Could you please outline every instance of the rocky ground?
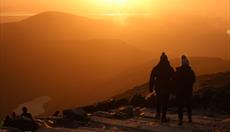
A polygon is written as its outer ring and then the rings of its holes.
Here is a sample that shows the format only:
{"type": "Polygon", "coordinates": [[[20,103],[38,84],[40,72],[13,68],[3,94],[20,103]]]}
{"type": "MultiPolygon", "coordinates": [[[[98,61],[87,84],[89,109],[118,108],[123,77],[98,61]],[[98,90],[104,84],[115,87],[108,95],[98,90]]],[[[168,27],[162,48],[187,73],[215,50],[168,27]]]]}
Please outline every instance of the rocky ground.
{"type": "MultiPolygon", "coordinates": [[[[20,118],[21,117],[14,119],[9,122],[8,128],[2,128],[1,132],[20,132],[20,130],[13,129],[12,127],[27,130],[33,130],[39,132],[88,132],[99,131],[97,132],[106,131],[132,131],[136,132],[140,131],[167,132],[230,132],[230,80],[230,71],[225,73],[221,73],[199,77],[199,80],[194,89],[193,105],[194,109],[193,114],[193,123],[189,125],[185,115],[185,120],[183,126],[178,126],[178,122],[175,105],[176,107],[175,97],[169,98],[169,110],[168,114],[169,122],[165,123],[161,123],[160,121],[153,118],[154,114],[154,110],[151,108],[155,106],[155,96],[153,93],[148,99],[148,85],[146,84],[134,88],[111,99],[91,105],[73,109],[68,109],[61,112],[56,112],[62,114],[54,114],[53,116],[41,118],[35,118],[34,121],[30,121],[20,118]],[[32,129],[28,129],[29,126],[32,129]]],[[[4,124],[0,123],[0,130],[3,125],[4,124]]]]}
{"type": "MultiPolygon", "coordinates": [[[[168,114],[169,122],[165,123],[161,123],[160,121],[153,118],[154,112],[152,109],[144,108],[136,108],[129,106],[121,108],[123,110],[114,110],[117,112],[108,112],[98,111],[87,115],[88,121],[84,123],[72,119],[61,124],[54,121],[60,119],[64,118],[61,116],[57,118],[41,119],[37,119],[42,124],[40,129],[36,130],[38,132],[90,132],[99,131],[97,132],[106,131],[130,131],[137,132],[141,131],[146,132],[205,132],[230,132],[230,115],[218,115],[205,113],[205,111],[201,112],[201,110],[194,110],[193,122],[192,124],[188,123],[186,117],[183,126],[178,126],[177,114],[175,112],[171,112],[168,114]],[[132,107],[133,114],[129,116],[132,107]],[[55,125],[56,122],[56,126],[55,125]]],[[[12,129],[8,128],[7,130],[2,130],[2,132],[16,132],[16,129],[12,129]]],[[[76,114],[80,114],[78,110],[76,110],[76,114]]]]}

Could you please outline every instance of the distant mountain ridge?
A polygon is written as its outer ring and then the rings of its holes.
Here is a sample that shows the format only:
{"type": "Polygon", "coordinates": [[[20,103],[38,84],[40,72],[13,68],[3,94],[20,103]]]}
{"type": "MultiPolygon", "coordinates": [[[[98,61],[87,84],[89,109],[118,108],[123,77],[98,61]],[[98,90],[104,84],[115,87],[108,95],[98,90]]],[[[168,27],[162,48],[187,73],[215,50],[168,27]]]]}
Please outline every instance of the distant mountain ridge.
{"type": "Polygon", "coordinates": [[[109,39],[109,36],[115,29],[115,25],[114,25],[110,22],[99,20],[90,19],[86,17],[78,16],[66,13],[58,12],[44,12],[39,14],[38,14],[25,19],[19,22],[11,23],[5,23],[1,24],[2,32],[1,31],[1,36],[2,36],[0,40],[2,39],[7,41],[8,39],[12,40],[25,40],[29,41],[42,40],[65,40],[69,39],[76,40],[80,40],[102,38],[107,35],[109,39]]]}
{"type": "Polygon", "coordinates": [[[185,16],[181,15],[172,17],[165,16],[160,19],[150,18],[146,19],[140,18],[129,18],[125,19],[125,25],[121,25],[112,20],[94,19],[61,12],[49,11],[47,12],[43,12],[25,19],[19,22],[1,24],[1,36],[0,41],[15,41],[21,40],[25,41],[46,40],[81,40],[96,39],[100,38],[105,39],[119,39],[132,44],[139,48],[150,52],[151,55],[157,56],[162,51],[167,51],[175,57],[183,53],[187,53],[193,56],[195,55],[202,56],[210,55],[213,56],[220,56],[229,59],[229,46],[228,44],[230,37],[226,32],[227,22],[212,17],[208,18],[205,18],[201,16],[185,16]],[[191,28],[189,25],[194,25],[194,22],[196,26],[191,28]]]}

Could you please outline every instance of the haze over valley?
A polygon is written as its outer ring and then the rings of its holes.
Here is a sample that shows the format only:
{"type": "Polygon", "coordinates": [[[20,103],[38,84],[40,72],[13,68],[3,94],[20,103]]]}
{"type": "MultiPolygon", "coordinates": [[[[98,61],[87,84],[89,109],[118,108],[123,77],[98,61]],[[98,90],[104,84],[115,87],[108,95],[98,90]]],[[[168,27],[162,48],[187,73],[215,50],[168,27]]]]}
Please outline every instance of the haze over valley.
{"type": "MultiPolygon", "coordinates": [[[[65,10],[57,11],[25,12],[26,15],[13,16],[6,12],[12,7],[2,9],[0,16],[0,83],[1,90],[0,105],[5,107],[0,112],[2,116],[18,107],[21,104],[45,97],[49,98],[48,104],[44,105],[46,114],[57,110],[91,104],[114,96],[134,87],[148,82],[150,73],[154,65],[158,63],[161,52],[167,52],[172,65],[176,68],[180,64],[179,57],[183,54],[188,55],[191,61],[192,67],[195,69],[197,76],[207,74],[228,71],[230,70],[230,35],[226,32],[230,29],[229,20],[226,13],[211,15],[187,12],[173,11],[169,13],[164,12],[155,14],[146,12],[138,13],[131,13],[119,10],[122,3],[116,3],[115,9],[109,13],[94,17],[80,13],[65,13],[65,10]]],[[[134,10],[141,10],[141,6],[134,10]]]]}

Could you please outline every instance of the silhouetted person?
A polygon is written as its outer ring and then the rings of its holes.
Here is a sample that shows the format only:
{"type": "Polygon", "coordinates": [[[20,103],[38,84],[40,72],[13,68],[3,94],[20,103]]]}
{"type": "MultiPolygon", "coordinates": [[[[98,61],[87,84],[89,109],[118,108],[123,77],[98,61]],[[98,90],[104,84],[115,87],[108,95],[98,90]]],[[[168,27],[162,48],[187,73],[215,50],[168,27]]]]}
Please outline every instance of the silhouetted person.
{"type": "Polygon", "coordinates": [[[54,117],[58,117],[60,113],[60,111],[56,111],[53,115],[54,117]]]}
{"type": "Polygon", "coordinates": [[[11,117],[12,119],[16,119],[17,117],[16,113],[14,112],[12,112],[11,117]]]}
{"type": "Polygon", "coordinates": [[[20,115],[23,117],[25,117],[32,120],[32,115],[29,113],[28,112],[27,107],[23,107],[22,110],[23,113],[20,115]]]}
{"type": "Polygon", "coordinates": [[[11,116],[7,115],[4,120],[4,122],[3,126],[8,126],[10,121],[10,117],[11,116]]]}
{"type": "Polygon", "coordinates": [[[171,90],[170,90],[172,78],[174,74],[174,70],[171,66],[169,60],[168,62],[168,58],[165,53],[162,53],[161,58],[160,56],[160,61],[153,69],[151,73],[150,81],[149,85],[150,91],[151,93],[153,91],[153,87],[155,86],[156,96],[156,114],[155,118],[159,120],[161,116],[161,121],[163,122],[167,122],[166,116],[168,101],[169,95],[171,90]],[[161,115],[161,111],[162,113],[162,118],[161,115]]]}
{"type": "Polygon", "coordinates": [[[192,121],[192,105],[191,107],[192,101],[193,84],[195,83],[195,74],[191,67],[190,66],[189,61],[186,56],[183,55],[181,59],[181,66],[176,69],[175,78],[174,76],[175,81],[176,91],[176,98],[178,106],[178,113],[179,121],[179,125],[182,125],[183,123],[183,108],[186,107],[188,111],[188,117],[190,124],[192,121]]]}

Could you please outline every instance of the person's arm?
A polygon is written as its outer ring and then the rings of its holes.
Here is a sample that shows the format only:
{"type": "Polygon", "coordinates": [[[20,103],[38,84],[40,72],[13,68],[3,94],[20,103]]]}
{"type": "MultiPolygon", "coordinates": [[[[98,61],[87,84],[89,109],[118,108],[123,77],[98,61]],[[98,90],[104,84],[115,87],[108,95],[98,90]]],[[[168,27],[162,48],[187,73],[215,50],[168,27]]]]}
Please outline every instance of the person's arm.
{"type": "Polygon", "coordinates": [[[172,78],[170,79],[173,79],[175,73],[175,69],[174,71],[173,67],[170,68],[170,73],[172,78]]]}
{"type": "Polygon", "coordinates": [[[151,73],[149,84],[149,92],[153,92],[153,88],[155,84],[155,68],[154,68],[151,73]]]}

